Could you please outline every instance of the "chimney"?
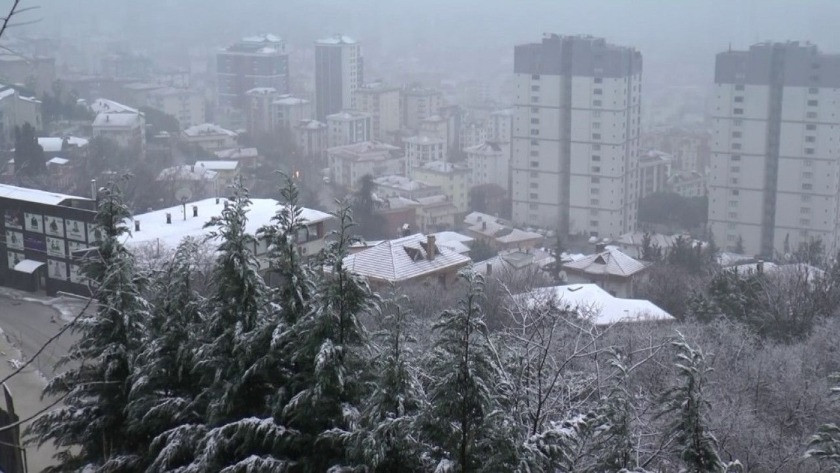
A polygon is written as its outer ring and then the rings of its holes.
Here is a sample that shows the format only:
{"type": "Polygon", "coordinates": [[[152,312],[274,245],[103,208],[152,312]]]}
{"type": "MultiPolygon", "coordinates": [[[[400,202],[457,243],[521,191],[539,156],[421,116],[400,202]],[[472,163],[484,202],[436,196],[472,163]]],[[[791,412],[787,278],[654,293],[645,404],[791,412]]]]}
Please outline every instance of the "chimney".
{"type": "Polygon", "coordinates": [[[486,230],[487,228],[487,223],[488,222],[484,221],[482,223],[482,230],[486,230]]]}
{"type": "Polygon", "coordinates": [[[139,232],[140,230],[140,222],[139,220],[135,220],[134,223],[135,232],[139,232]]]}
{"type": "Polygon", "coordinates": [[[604,243],[596,243],[595,248],[595,252],[598,253],[604,252],[606,249],[606,244],[604,243]]]}
{"type": "Polygon", "coordinates": [[[166,213],[166,222],[167,224],[171,224],[172,222],[171,213],[166,213]]]}
{"type": "Polygon", "coordinates": [[[224,209],[227,209],[228,207],[228,202],[226,199],[224,202],[224,209]]]}
{"type": "Polygon", "coordinates": [[[436,235],[427,235],[427,254],[430,261],[434,260],[436,253],[436,235]]]}
{"type": "Polygon", "coordinates": [[[93,200],[97,200],[97,192],[96,179],[91,179],[91,197],[93,200]]]}
{"type": "Polygon", "coordinates": [[[763,264],[764,264],[763,260],[759,259],[756,264],[756,271],[758,274],[762,274],[763,272],[763,264]]]}
{"type": "Polygon", "coordinates": [[[198,217],[198,209],[197,205],[193,205],[192,207],[193,213],[193,217],[198,217]]]}
{"type": "Polygon", "coordinates": [[[215,203],[218,205],[220,202],[220,200],[217,196],[215,199],[215,203]]]}
{"type": "Polygon", "coordinates": [[[488,276],[492,274],[492,272],[493,268],[492,263],[487,263],[486,266],[486,273],[488,276]]]}

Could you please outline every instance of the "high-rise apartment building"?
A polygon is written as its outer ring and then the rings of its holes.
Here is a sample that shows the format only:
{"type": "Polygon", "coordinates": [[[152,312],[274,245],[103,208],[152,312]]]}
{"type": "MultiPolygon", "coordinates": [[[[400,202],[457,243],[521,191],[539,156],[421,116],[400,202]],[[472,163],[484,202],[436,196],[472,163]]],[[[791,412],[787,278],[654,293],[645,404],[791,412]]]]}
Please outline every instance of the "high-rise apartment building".
{"type": "Polygon", "coordinates": [[[714,235],[721,244],[733,249],[740,240],[746,253],[767,256],[796,250],[799,244],[819,237],[830,252],[837,248],[840,181],[838,166],[840,159],[840,118],[837,107],[840,96],[840,55],[822,54],[814,44],[787,43],[758,43],[746,51],[726,51],[716,56],[715,89],[711,144],[711,170],[709,184],[709,224],[714,235]]]}
{"type": "Polygon", "coordinates": [[[220,109],[234,109],[245,110],[248,105],[247,92],[255,88],[273,88],[280,94],[289,93],[289,79],[288,56],[284,41],[275,35],[268,34],[244,38],[239,42],[217,53],[217,86],[218,104],[220,109]]]}
{"type": "Polygon", "coordinates": [[[561,36],[545,35],[541,42],[516,46],[514,61],[515,74],[511,169],[512,217],[518,223],[555,229],[563,233],[605,236],[617,236],[635,227],[638,197],[638,151],[642,61],[641,54],[633,48],[614,46],[603,39],[586,36],[561,36]]]}
{"type": "Polygon", "coordinates": [[[403,127],[413,130],[419,130],[421,121],[438,114],[440,110],[444,105],[444,101],[442,92],[436,89],[413,86],[402,90],[401,95],[401,105],[402,123],[403,127]]]}
{"type": "Polygon", "coordinates": [[[389,87],[379,83],[364,85],[356,90],[355,108],[359,111],[371,114],[372,118],[372,135],[374,140],[386,142],[393,140],[394,136],[400,129],[400,90],[396,87],[389,87]]]}
{"type": "Polygon", "coordinates": [[[341,35],[338,35],[316,41],[315,46],[316,118],[323,122],[327,116],[345,110],[355,108],[355,91],[363,84],[363,62],[360,43],[352,38],[341,35]]]}

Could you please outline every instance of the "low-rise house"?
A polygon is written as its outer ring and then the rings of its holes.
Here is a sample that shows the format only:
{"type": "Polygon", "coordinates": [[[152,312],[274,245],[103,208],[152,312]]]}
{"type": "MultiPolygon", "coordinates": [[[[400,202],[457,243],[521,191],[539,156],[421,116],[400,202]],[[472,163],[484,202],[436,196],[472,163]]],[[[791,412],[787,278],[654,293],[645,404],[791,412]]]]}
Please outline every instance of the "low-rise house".
{"type": "Polygon", "coordinates": [[[466,156],[467,166],[470,170],[470,186],[474,187],[489,184],[493,184],[507,191],[509,187],[510,143],[488,141],[481,144],[463,149],[466,156]]]}
{"type": "Polygon", "coordinates": [[[308,120],[301,120],[294,129],[295,140],[298,146],[299,151],[305,156],[320,158],[323,152],[328,146],[328,128],[326,124],[314,119],[308,120]]]}
{"type": "Polygon", "coordinates": [[[437,243],[434,235],[426,236],[420,233],[405,237],[386,241],[344,258],[344,267],[353,273],[365,278],[372,287],[382,287],[388,285],[431,281],[446,287],[454,283],[457,278],[458,271],[471,263],[469,258],[437,243]]]}
{"type": "Polygon", "coordinates": [[[508,281],[532,277],[538,275],[543,275],[547,268],[555,262],[555,258],[548,252],[540,249],[524,250],[510,250],[502,252],[496,256],[474,264],[473,270],[487,277],[493,277],[508,281]]]}
{"type": "Polygon", "coordinates": [[[596,253],[575,261],[563,264],[562,268],[566,275],[566,281],[570,283],[594,283],[615,296],[622,297],[632,297],[635,293],[635,289],[645,275],[649,265],[633,258],[614,247],[599,248],[596,253]]]}
{"type": "Polygon", "coordinates": [[[529,306],[533,306],[541,304],[550,304],[560,310],[571,310],[576,312],[578,316],[585,319],[598,326],[606,326],[619,323],[656,322],[668,322],[676,320],[673,316],[648,300],[619,298],[612,295],[596,284],[574,284],[541,289],[515,296],[517,300],[529,306]]]}
{"type": "Polygon", "coordinates": [[[239,162],[235,160],[201,160],[195,162],[195,169],[205,169],[216,173],[220,182],[224,187],[223,188],[234,184],[241,173],[241,168],[239,162]]]}
{"type": "Polygon", "coordinates": [[[441,194],[437,194],[431,196],[421,197],[414,199],[418,204],[417,211],[417,224],[420,230],[424,232],[436,232],[446,230],[454,229],[460,212],[458,208],[452,203],[448,196],[441,194]]]}
{"type": "Polygon", "coordinates": [[[459,165],[442,161],[432,161],[413,169],[412,173],[413,179],[434,186],[439,187],[459,212],[463,213],[468,210],[469,204],[468,185],[470,170],[464,166],[459,165]]]}
{"type": "Polygon", "coordinates": [[[38,144],[42,146],[45,155],[49,156],[67,158],[85,150],[88,146],[89,140],[83,138],[71,136],[65,137],[38,137],[38,144]]]}
{"type": "Polygon", "coordinates": [[[234,131],[228,130],[216,125],[208,123],[205,123],[187,128],[182,131],[182,139],[187,143],[199,146],[207,151],[212,152],[236,147],[236,139],[237,135],[234,131]]]}
{"type": "Polygon", "coordinates": [[[241,146],[236,148],[215,151],[214,154],[218,160],[236,161],[239,162],[239,169],[252,169],[256,167],[260,157],[257,148],[251,147],[242,148],[241,146]]]}
{"type": "Polygon", "coordinates": [[[100,99],[93,102],[91,109],[97,114],[92,124],[92,136],[97,137],[103,137],[114,140],[120,147],[139,150],[141,159],[146,157],[145,115],[137,109],[106,99],[100,99]]]}
{"type": "Polygon", "coordinates": [[[540,246],[545,238],[538,233],[514,228],[502,219],[478,212],[471,212],[464,220],[469,235],[499,251],[514,249],[525,250],[540,246]]]}
{"type": "Polygon", "coordinates": [[[331,183],[352,190],[356,190],[361,178],[366,175],[370,175],[375,178],[390,175],[402,174],[404,161],[399,147],[376,141],[367,141],[359,143],[327,149],[326,153],[330,171],[331,183]]]}
{"type": "Polygon", "coordinates": [[[398,196],[410,199],[415,199],[437,195],[441,195],[443,191],[438,187],[429,185],[403,176],[395,175],[388,175],[375,178],[373,181],[376,186],[375,191],[378,197],[385,198],[398,196]]]}
{"type": "Polygon", "coordinates": [[[192,165],[179,165],[163,169],[158,175],[156,179],[159,197],[164,204],[170,204],[216,196],[224,189],[224,185],[220,181],[218,173],[204,167],[192,165]]]}
{"type": "MultiPolygon", "coordinates": [[[[0,142],[14,143],[15,136],[14,135],[16,127],[20,127],[27,123],[37,130],[42,128],[43,124],[41,114],[41,102],[33,97],[22,96],[14,87],[5,86],[0,83],[0,142]]],[[[0,61],[0,67],[4,63],[0,61]]]]}
{"type": "Polygon", "coordinates": [[[471,249],[471,246],[474,241],[473,238],[454,231],[441,231],[433,234],[436,239],[436,242],[440,245],[447,246],[452,249],[461,254],[468,256],[471,249]]]}
{"type": "Polygon", "coordinates": [[[342,146],[372,140],[372,116],[368,113],[361,112],[353,110],[347,110],[326,116],[326,121],[328,129],[328,143],[330,147],[342,146]]]}

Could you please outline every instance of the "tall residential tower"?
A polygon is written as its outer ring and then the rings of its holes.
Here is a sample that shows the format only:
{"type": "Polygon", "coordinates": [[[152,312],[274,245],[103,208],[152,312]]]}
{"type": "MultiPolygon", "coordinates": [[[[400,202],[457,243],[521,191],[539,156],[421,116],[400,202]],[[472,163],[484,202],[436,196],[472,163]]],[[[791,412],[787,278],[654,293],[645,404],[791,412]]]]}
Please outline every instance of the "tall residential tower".
{"type": "Polygon", "coordinates": [[[512,217],[515,222],[557,230],[562,234],[582,234],[605,237],[618,235],[634,228],[636,224],[638,185],[638,152],[642,61],[641,54],[634,49],[609,44],[603,39],[586,36],[561,36],[545,35],[542,42],[516,46],[514,55],[515,90],[513,118],[511,172],[512,192],[512,217]]]}
{"type": "Polygon", "coordinates": [[[354,108],[355,92],[363,83],[363,63],[360,45],[357,41],[342,34],[316,41],[315,48],[316,115],[318,120],[325,121],[326,116],[354,108]]]}
{"type": "Polygon", "coordinates": [[[246,110],[248,103],[246,93],[255,88],[273,88],[282,95],[289,92],[288,54],[283,40],[275,35],[266,34],[244,38],[239,42],[217,53],[217,94],[220,108],[246,110]]]}
{"type": "Polygon", "coordinates": [[[760,43],[745,51],[726,51],[716,56],[715,89],[711,146],[711,173],[709,183],[709,223],[714,236],[731,250],[741,242],[745,253],[767,256],[794,251],[801,244],[815,238],[822,239],[827,250],[837,249],[840,178],[838,167],[840,159],[840,118],[837,105],[840,100],[840,55],[822,54],[814,44],[787,43],[760,43]]]}

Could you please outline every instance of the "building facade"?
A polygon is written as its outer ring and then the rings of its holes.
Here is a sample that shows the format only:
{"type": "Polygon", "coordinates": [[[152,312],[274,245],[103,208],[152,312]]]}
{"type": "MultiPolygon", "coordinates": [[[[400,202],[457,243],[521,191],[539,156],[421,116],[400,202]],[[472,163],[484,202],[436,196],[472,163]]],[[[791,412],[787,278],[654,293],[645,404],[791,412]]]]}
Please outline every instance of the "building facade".
{"type": "Polygon", "coordinates": [[[355,108],[355,92],[363,82],[363,62],[360,43],[352,38],[342,35],[338,35],[316,41],[315,46],[315,82],[316,104],[316,118],[321,121],[325,121],[327,116],[341,111],[355,108]]]}
{"type": "Polygon", "coordinates": [[[181,127],[185,128],[205,122],[206,113],[205,100],[204,95],[196,90],[167,87],[151,91],[147,97],[147,102],[149,106],[162,111],[177,118],[181,127]]]}
{"type": "Polygon", "coordinates": [[[277,90],[271,87],[258,87],[250,90],[246,92],[247,100],[247,129],[251,134],[262,135],[269,133],[273,130],[273,103],[280,95],[277,90]]]}
{"type": "Polygon", "coordinates": [[[443,138],[433,137],[423,135],[411,137],[404,139],[406,163],[406,170],[410,176],[413,168],[419,167],[434,161],[447,161],[447,149],[446,142],[443,138]]]}
{"type": "Polygon", "coordinates": [[[421,121],[439,113],[440,108],[444,105],[443,95],[441,91],[435,89],[419,87],[410,87],[402,90],[401,95],[402,127],[418,131],[421,121]]]}
{"type": "Polygon", "coordinates": [[[282,129],[291,129],[302,121],[312,119],[314,113],[312,103],[308,100],[290,95],[283,95],[274,100],[272,104],[272,129],[276,131],[282,129]]]}
{"type": "Polygon", "coordinates": [[[463,149],[466,156],[467,167],[470,169],[470,187],[488,184],[495,184],[505,190],[509,189],[510,143],[506,142],[502,143],[489,141],[482,144],[463,149]]]}
{"type": "Polygon", "coordinates": [[[356,190],[362,177],[369,175],[375,178],[383,176],[403,173],[404,160],[399,147],[376,141],[368,141],[345,146],[330,148],[326,151],[332,183],[350,190],[356,190]]]}
{"type": "Polygon", "coordinates": [[[363,142],[371,140],[372,122],[372,118],[370,114],[356,111],[344,111],[327,116],[326,121],[328,128],[328,143],[329,147],[342,146],[363,142]]]}
{"type": "Polygon", "coordinates": [[[259,87],[272,87],[282,94],[289,93],[289,62],[284,40],[274,35],[266,34],[244,38],[239,42],[217,53],[217,100],[220,109],[243,109],[247,106],[246,91],[259,87]]]}
{"type": "Polygon", "coordinates": [[[372,117],[372,136],[374,140],[386,142],[400,129],[400,96],[399,89],[395,87],[388,87],[381,84],[370,84],[357,89],[355,101],[356,109],[362,112],[369,113],[372,117]]]}
{"type": "Polygon", "coordinates": [[[516,46],[514,61],[514,101],[512,143],[512,217],[515,222],[558,230],[561,234],[618,235],[635,227],[638,195],[638,150],[642,61],[641,54],[635,49],[608,44],[604,39],[582,36],[558,36],[546,35],[541,42],[516,46]]]}
{"type": "Polygon", "coordinates": [[[438,187],[442,190],[443,194],[447,196],[448,200],[455,206],[457,212],[466,213],[469,205],[468,183],[470,176],[470,171],[467,167],[443,161],[433,161],[412,170],[413,178],[423,183],[438,187]]]}
{"type": "Polygon", "coordinates": [[[301,120],[294,129],[295,138],[299,151],[305,156],[316,157],[320,158],[323,152],[328,146],[328,129],[326,124],[316,120],[301,120]]]}
{"type": "Polygon", "coordinates": [[[814,44],[787,43],[760,43],[745,51],[727,51],[716,56],[715,87],[711,145],[711,168],[708,185],[709,199],[709,224],[716,239],[732,249],[741,239],[746,253],[767,256],[796,249],[799,244],[821,238],[830,254],[837,248],[840,187],[838,168],[840,149],[834,141],[840,121],[836,104],[840,97],[840,56],[821,53],[814,44]]]}

